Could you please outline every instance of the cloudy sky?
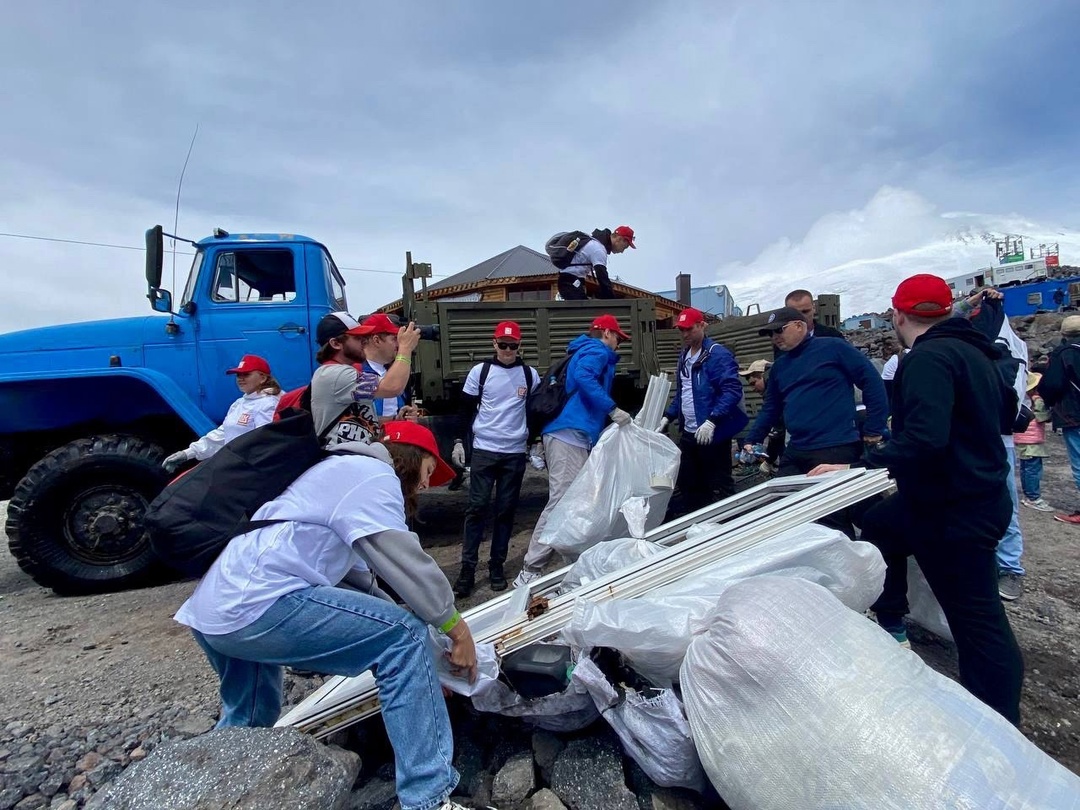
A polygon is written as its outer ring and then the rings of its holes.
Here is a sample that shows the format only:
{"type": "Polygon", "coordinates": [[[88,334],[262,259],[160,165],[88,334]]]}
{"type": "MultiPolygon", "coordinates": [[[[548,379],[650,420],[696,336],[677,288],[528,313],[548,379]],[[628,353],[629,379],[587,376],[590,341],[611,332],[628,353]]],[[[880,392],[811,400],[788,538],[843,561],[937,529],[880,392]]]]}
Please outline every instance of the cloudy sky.
{"type": "MultiPolygon", "coordinates": [[[[695,284],[727,283],[742,304],[776,305],[791,286],[842,292],[844,311],[884,308],[896,278],[925,268],[951,274],[992,262],[982,232],[1010,230],[1037,241],[1060,241],[1064,263],[1080,264],[1080,186],[1075,182],[1079,79],[1073,38],[1080,27],[1080,5],[1073,2],[837,2],[682,0],[519,3],[452,0],[385,3],[209,3],[63,2],[5,3],[0,34],[0,233],[138,246],[145,228],[159,222],[171,231],[178,176],[194,128],[200,128],[184,184],[178,231],[196,239],[212,230],[300,232],[324,241],[344,269],[354,312],[365,312],[398,296],[405,250],[447,276],[519,243],[540,248],[553,231],[631,224],[640,248],[612,259],[611,270],[630,283],[654,290],[673,288],[676,272],[691,272],[695,284]]],[[[147,312],[139,251],[63,244],[0,236],[0,330],[147,312]]],[[[180,256],[178,288],[190,258],[180,256]]]]}

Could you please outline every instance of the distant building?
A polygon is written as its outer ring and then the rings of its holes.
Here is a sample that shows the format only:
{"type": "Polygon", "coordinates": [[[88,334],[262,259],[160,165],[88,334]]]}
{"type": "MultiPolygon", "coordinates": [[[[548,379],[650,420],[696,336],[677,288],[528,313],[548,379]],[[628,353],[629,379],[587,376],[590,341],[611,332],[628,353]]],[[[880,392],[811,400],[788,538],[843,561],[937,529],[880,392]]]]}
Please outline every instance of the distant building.
{"type": "Polygon", "coordinates": [[[891,328],[890,322],[880,314],[874,313],[868,313],[849,317],[842,322],[841,329],[845,331],[851,331],[861,329],[891,328]]]}
{"type": "MultiPolygon", "coordinates": [[[[726,285],[714,285],[710,286],[694,287],[689,288],[690,298],[690,305],[705,313],[720,318],[743,315],[741,309],[735,305],[733,298],[726,285]]],[[[661,297],[678,300],[677,290],[672,290],[656,293],[661,297]]]]}

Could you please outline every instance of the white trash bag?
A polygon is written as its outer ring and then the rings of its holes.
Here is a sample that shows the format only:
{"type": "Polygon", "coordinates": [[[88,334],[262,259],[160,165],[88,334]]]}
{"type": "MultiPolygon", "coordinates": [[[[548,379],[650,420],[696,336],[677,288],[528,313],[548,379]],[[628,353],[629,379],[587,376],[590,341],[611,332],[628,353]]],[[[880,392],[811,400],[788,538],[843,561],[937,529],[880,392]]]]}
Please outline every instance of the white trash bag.
{"type": "Polygon", "coordinates": [[[952,642],[953,637],[944,613],[916,561],[913,555],[907,560],[907,580],[908,586],[907,597],[910,619],[927,630],[952,642]]]}
{"type": "Polygon", "coordinates": [[[467,696],[478,694],[490,688],[499,678],[499,664],[493,643],[476,643],[478,669],[476,681],[469,683],[468,678],[452,672],[448,656],[452,646],[451,639],[429,627],[428,648],[434,661],[440,684],[455,693],[467,696]]]}
{"type": "Polygon", "coordinates": [[[903,810],[939,808],[1065,810],[1080,808],[1080,779],[1029,742],[1015,727],[950,679],[934,671],[875,624],[847,608],[823,587],[797,578],[754,577],[731,586],[719,599],[706,632],[694,638],[681,670],[682,693],[698,752],[709,779],[732,810],[903,810]]]}
{"type": "Polygon", "coordinates": [[[696,751],[687,718],[681,702],[670,688],[649,696],[628,687],[620,694],[591,659],[583,657],[575,669],[575,674],[586,687],[601,715],[617,734],[625,750],[653,782],[663,787],[681,787],[703,792],[707,781],[696,751]]]}
{"type": "Polygon", "coordinates": [[[566,593],[603,576],[634,564],[647,557],[652,556],[664,550],[659,544],[631,537],[621,538],[598,544],[586,550],[571,567],[560,583],[560,593],[566,593]]]}
{"type": "Polygon", "coordinates": [[[678,473],[680,452],[674,442],[666,436],[631,423],[622,427],[611,425],[604,431],[578,475],[550,514],[539,542],[555,549],[568,559],[575,559],[586,549],[600,542],[631,534],[621,507],[631,498],[647,499],[648,512],[644,527],[646,531],[660,524],[665,514],[678,473]]]}
{"type": "MultiPolygon", "coordinates": [[[[658,686],[669,686],[677,680],[683,656],[694,635],[706,629],[705,621],[720,595],[735,582],[761,573],[803,578],[828,588],[850,609],[862,614],[881,594],[886,567],[878,549],[870,543],[850,540],[842,532],[815,524],[808,524],[786,531],[726,559],[721,560],[636,599],[619,599],[598,603],[579,598],[575,603],[572,618],[560,634],[565,642],[576,647],[609,647],[619,650],[633,669],[658,686]]],[[[589,550],[571,569],[571,573],[589,557],[612,548],[609,557],[620,561],[631,548],[616,546],[629,541],[613,541],[589,550]]]]}

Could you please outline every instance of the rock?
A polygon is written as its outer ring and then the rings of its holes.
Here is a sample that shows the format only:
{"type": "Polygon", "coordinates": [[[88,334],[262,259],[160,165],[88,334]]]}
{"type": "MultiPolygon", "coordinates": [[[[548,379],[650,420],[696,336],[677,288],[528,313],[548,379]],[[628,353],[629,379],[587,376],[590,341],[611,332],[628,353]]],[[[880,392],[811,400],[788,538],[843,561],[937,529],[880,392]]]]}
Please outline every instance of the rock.
{"type": "Polygon", "coordinates": [[[42,810],[48,806],[48,799],[38,792],[25,797],[14,806],[14,810],[42,810]]]}
{"type": "Polygon", "coordinates": [[[614,743],[608,737],[587,737],[570,742],[557,759],[552,769],[551,788],[565,805],[572,810],[638,810],[637,800],[624,783],[622,756],[614,743]]]}
{"type": "Polygon", "coordinates": [[[51,808],[51,810],[77,810],[78,805],[74,800],[68,799],[63,800],[63,801],[51,808]]]}
{"type": "Polygon", "coordinates": [[[536,788],[536,778],[532,752],[525,752],[512,757],[495,775],[492,787],[491,802],[501,810],[516,810],[524,805],[525,801],[536,788]]]}
{"type": "Polygon", "coordinates": [[[87,778],[85,773],[81,773],[74,776],[70,781],[67,789],[67,793],[71,794],[81,790],[87,785],[87,778]]]}
{"type": "Polygon", "coordinates": [[[87,810],[156,810],[165,806],[173,810],[195,810],[206,807],[228,807],[232,810],[274,810],[278,808],[313,807],[339,810],[345,806],[360,768],[357,754],[326,746],[293,729],[226,728],[193,739],[159,745],[151,756],[130,766],[121,777],[96,794],[86,806],[87,810]]]}
{"type": "Polygon", "coordinates": [[[184,737],[195,737],[203,734],[213,729],[216,724],[216,720],[206,716],[195,715],[184,718],[173,725],[172,730],[177,736],[184,737]]]}
{"type": "Polygon", "coordinates": [[[666,788],[657,788],[651,797],[651,810],[704,810],[708,805],[701,801],[699,797],[691,791],[674,790],[666,788]]]}
{"type": "Polygon", "coordinates": [[[93,751],[80,758],[76,763],[76,770],[81,773],[92,770],[100,764],[103,758],[99,753],[93,751]]]}
{"type": "Polygon", "coordinates": [[[53,771],[38,785],[38,791],[47,798],[51,798],[57,794],[65,781],[63,772],[58,771],[53,771]]]}
{"type": "Polygon", "coordinates": [[[16,805],[24,795],[24,791],[16,787],[7,787],[0,791],[0,810],[8,810],[16,805]]]}
{"type": "Polygon", "coordinates": [[[549,789],[544,788],[534,794],[529,798],[524,806],[525,810],[566,810],[565,805],[559,800],[558,796],[549,789]]]}
{"type": "Polygon", "coordinates": [[[532,735],[532,747],[534,758],[544,780],[550,782],[551,769],[558,755],[565,747],[565,742],[554,734],[548,731],[539,730],[532,735]]]}
{"type": "Polygon", "coordinates": [[[100,788],[118,776],[123,770],[119,763],[109,760],[104,760],[96,767],[85,774],[88,783],[95,788],[100,788]]]}
{"type": "Polygon", "coordinates": [[[394,782],[382,779],[375,778],[368,781],[358,789],[351,793],[345,805],[345,810],[392,810],[396,802],[396,786],[394,782]]]}

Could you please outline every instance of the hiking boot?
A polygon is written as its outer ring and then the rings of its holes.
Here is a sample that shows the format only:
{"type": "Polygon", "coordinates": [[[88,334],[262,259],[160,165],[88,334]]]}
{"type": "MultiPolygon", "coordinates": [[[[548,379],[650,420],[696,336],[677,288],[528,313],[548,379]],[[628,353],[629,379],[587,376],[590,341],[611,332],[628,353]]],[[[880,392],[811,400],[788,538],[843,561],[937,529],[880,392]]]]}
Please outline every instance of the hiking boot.
{"type": "Polygon", "coordinates": [[[539,571],[533,571],[523,568],[513,582],[513,587],[515,588],[527,586],[532,582],[539,578],[543,573],[539,571]]]}
{"type": "Polygon", "coordinates": [[[468,597],[472,592],[475,585],[475,571],[474,567],[466,565],[462,565],[459,575],[453,586],[453,592],[455,597],[462,598],[468,597]]]}
{"type": "Polygon", "coordinates": [[[1023,579],[1022,575],[1006,571],[1001,571],[998,580],[999,594],[1000,598],[1005,601],[1014,601],[1020,598],[1023,594],[1023,579]]]}
{"type": "Polygon", "coordinates": [[[1051,512],[1055,509],[1042,498],[1030,499],[1026,498],[1021,498],[1020,504],[1024,506],[1038,511],[1047,512],[1051,512]]]}
{"type": "Polygon", "coordinates": [[[1068,515],[1060,514],[1054,514],[1054,519],[1058,521],[1075,525],[1080,525],[1080,512],[1074,512],[1068,515]]]}
{"type": "Polygon", "coordinates": [[[496,563],[492,562],[489,567],[489,583],[492,591],[497,592],[505,591],[508,587],[508,583],[501,563],[496,563]]]}

